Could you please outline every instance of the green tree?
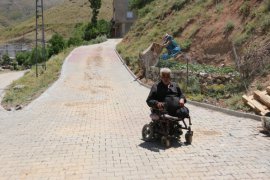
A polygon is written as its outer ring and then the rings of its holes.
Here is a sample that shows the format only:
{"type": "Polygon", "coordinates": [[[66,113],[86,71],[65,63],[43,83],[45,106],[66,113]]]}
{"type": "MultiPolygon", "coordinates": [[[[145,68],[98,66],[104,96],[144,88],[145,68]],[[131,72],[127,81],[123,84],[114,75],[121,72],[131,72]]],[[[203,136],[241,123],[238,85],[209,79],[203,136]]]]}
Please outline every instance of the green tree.
{"type": "Polygon", "coordinates": [[[55,55],[62,51],[64,48],[65,50],[66,44],[64,39],[60,34],[56,33],[58,34],[54,34],[50,40],[48,42],[49,44],[48,49],[49,57],[52,57],[50,56],[55,55]]]}
{"type": "Polygon", "coordinates": [[[30,62],[30,57],[31,53],[29,52],[20,52],[16,54],[16,60],[18,63],[18,65],[23,65],[27,66],[32,64],[28,63],[30,62]]]}
{"type": "Polygon", "coordinates": [[[110,34],[110,23],[104,20],[99,20],[96,25],[94,25],[91,23],[90,22],[86,28],[84,36],[84,40],[90,41],[89,40],[97,38],[99,36],[106,35],[108,37],[110,34]]]}
{"type": "MultiPolygon", "coordinates": [[[[27,65],[34,65],[36,62],[36,48],[32,49],[30,56],[30,58],[28,58],[27,63],[27,65]]],[[[43,59],[42,58],[42,47],[38,47],[37,50],[37,63],[42,63],[43,59]]],[[[45,58],[47,61],[47,49],[45,52],[45,58]]]]}
{"type": "Polygon", "coordinates": [[[8,54],[4,54],[2,57],[2,63],[0,64],[5,65],[10,65],[11,61],[11,60],[8,54]]]}
{"type": "Polygon", "coordinates": [[[92,16],[91,23],[95,26],[97,23],[97,17],[99,13],[99,9],[101,8],[101,0],[89,0],[91,9],[92,9],[92,16]]]}

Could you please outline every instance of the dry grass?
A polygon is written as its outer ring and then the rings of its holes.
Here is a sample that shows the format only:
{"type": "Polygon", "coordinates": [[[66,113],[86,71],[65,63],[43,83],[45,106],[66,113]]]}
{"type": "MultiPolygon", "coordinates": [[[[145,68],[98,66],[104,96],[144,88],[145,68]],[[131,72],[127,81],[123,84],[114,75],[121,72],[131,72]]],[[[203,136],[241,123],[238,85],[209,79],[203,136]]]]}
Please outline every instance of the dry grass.
{"type": "MultiPolygon", "coordinates": [[[[75,25],[79,23],[85,23],[90,21],[91,15],[91,10],[89,6],[89,2],[85,0],[77,0],[71,1],[67,0],[65,3],[51,8],[45,11],[45,18],[44,16],[45,21],[46,39],[50,39],[51,35],[57,32],[67,38],[70,37],[75,25]]],[[[34,17],[26,21],[20,23],[15,26],[0,30],[0,44],[9,41],[19,41],[23,40],[26,41],[30,41],[34,40],[35,30],[35,21],[34,17]]],[[[112,0],[102,0],[103,4],[99,14],[99,18],[104,18],[102,19],[110,20],[112,16],[112,0]]]]}

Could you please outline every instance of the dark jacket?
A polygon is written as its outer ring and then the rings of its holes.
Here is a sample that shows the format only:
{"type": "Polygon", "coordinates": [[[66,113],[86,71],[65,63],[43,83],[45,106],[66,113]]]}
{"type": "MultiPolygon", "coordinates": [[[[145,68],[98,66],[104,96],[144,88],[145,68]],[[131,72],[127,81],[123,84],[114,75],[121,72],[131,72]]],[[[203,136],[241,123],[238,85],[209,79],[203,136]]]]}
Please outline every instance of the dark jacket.
{"type": "Polygon", "coordinates": [[[186,100],[180,88],[177,83],[173,82],[171,82],[171,84],[169,86],[162,83],[164,82],[160,81],[156,83],[155,83],[152,87],[148,97],[146,101],[149,107],[156,107],[156,104],[159,102],[164,102],[166,96],[173,96],[178,97],[181,99],[182,97],[185,101],[186,103],[186,100]]]}

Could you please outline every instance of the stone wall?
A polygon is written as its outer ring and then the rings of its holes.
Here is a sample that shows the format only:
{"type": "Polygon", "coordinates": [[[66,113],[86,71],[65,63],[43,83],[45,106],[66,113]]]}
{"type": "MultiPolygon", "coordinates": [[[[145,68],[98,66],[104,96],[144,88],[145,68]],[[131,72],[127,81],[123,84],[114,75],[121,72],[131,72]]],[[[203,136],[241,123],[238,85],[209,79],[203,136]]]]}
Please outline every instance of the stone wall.
{"type": "Polygon", "coordinates": [[[15,58],[17,52],[27,51],[31,51],[30,45],[29,47],[27,44],[7,44],[3,45],[0,45],[0,60],[1,58],[4,54],[8,54],[10,58],[15,58]]]}
{"type": "MultiPolygon", "coordinates": [[[[231,83],[235,81],[237,75],[231,73],[224,75],[213,74],[203,73],[204,72],[197,73],[189,72],[189,77],[194,76],[192,77],[197,77],[199,80],[200,84],[204,85],[221,84],[231,83]]],[[[172,81],[177,82],[186,82],[187,75],[187,71],[185,70],[172,70],[172,81]]],[[[154,81],[160,80],[159,79],[159,74],[160,68],[152,66],[147,69],[145,75],[146,79],[150,79],[154,81]]]]}

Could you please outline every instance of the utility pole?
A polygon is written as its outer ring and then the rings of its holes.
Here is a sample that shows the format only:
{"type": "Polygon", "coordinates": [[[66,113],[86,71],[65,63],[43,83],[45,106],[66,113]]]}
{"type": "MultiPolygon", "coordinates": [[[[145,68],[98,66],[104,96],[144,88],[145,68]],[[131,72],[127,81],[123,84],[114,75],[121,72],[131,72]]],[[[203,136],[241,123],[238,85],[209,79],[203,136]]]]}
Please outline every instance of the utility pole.
{"type": "Polygon", "coordinates": [[[36,37],[35,54],[36,72],[36,77],[38,77],[38,46],[41,45],[42,49],[42,66],[46,71],[46,57],[45,40],[44,23],[44,15],[43,0],[36,0],[36,37]]]}

